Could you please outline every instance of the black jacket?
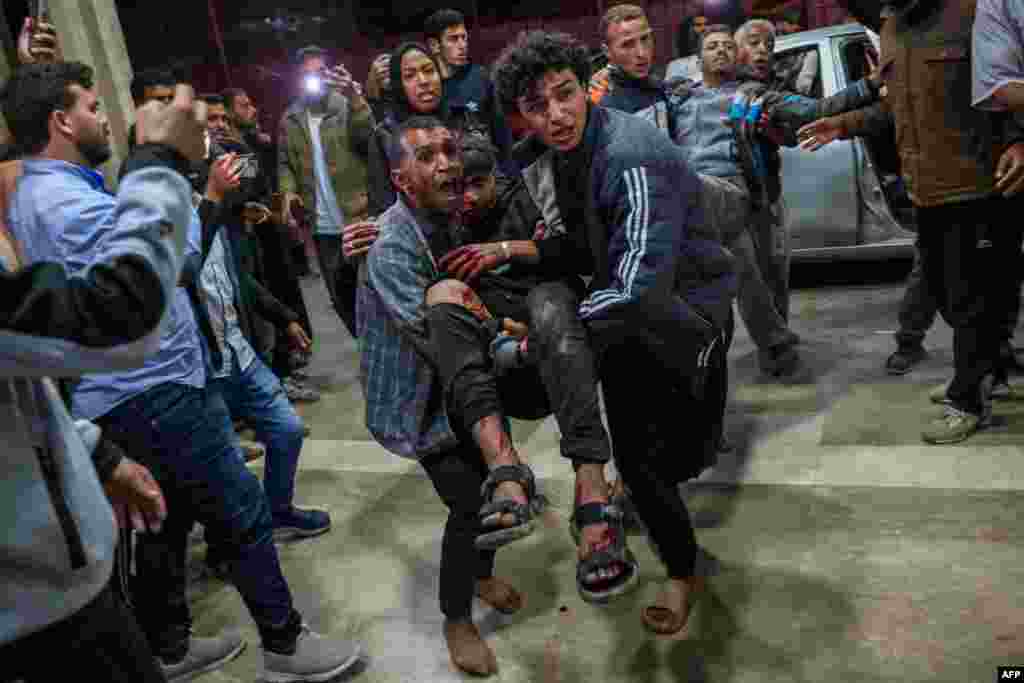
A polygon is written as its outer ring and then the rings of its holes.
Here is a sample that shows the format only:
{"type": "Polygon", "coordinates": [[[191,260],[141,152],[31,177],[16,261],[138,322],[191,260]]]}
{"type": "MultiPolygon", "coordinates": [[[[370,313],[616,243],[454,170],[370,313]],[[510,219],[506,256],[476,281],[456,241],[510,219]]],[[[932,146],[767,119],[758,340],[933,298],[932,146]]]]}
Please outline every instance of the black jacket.
{"type": "Polygon", "coordinates": [[[606,107],[632,114],[649,121],[666,132],[674,139],[673,123],[675,119],[668,114],[668,99],[664,84],[655,78],[636,79],[617,68],[611,68],[609,78],[613,86],[599,104],[606,107]]]}
{"type": "Polygon", "coordinates": [[[700,182],[687,165],[682,152],[667,136],[632,115],[598,106],[591,109],[580,150],[584,157],[580,167],[586,170],[573,187],[583,203],[583,225],[566,224],[561,208],[566,203],[554,189],[555,153],[533,138],[526,140],[517,153],[530,194],[537,200],[550,236],[538,243],[542,260],[559,259],[559,247],[575,233],[583,233],[590,254],[593,277],[579,316],[594,330],[613,335],[642,328],[664,348],[678,350],[681,373],[725,329],[737,285],[732,256],[717,243],[692,237],[689,227],[702,221],[699,199],[700,182]]]}

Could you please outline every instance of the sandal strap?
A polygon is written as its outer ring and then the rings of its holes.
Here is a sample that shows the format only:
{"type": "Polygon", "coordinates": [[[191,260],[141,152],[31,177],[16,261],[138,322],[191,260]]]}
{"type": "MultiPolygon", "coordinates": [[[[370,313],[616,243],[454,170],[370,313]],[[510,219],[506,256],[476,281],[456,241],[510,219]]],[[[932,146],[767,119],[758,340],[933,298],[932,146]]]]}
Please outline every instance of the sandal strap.
{"type": "Polygon", "coordinates": [[[518,520],[529,520],[532,516],[532,507],[528,504],[523,504],[511,499],[503,499],[486,503],[481,508],[479,515],[481,517],[485,517],[501,513],[509,513],[515,515],[518,520]]]}
{"type": "Polygon", "coordinates": [[[589,525],[606,523],[613,524],[621,524],[624,516],[621,509],[618,506],[611,503],[599,502],[594,502],[581,505],[575,508],[574,515],[574,520],[577,530],[589,525]]]}
{"type": "Polygon", "coordinates": [[[490,472],[481,487],[481,495],[486,501],[490,501],[498,485],[507,482],[517,483],[523,486],[528,501],[533,501],[536,496],[536,488],[534,475],[531,468],[524,463],[513,465],[501,465],[490,472]]]}

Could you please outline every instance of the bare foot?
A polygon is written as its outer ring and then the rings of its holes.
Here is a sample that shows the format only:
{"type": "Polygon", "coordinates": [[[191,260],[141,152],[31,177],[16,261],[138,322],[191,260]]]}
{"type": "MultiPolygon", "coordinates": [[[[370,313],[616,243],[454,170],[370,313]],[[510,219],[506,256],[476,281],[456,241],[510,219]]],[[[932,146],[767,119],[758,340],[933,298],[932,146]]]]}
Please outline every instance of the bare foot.
{"type": "Polygon", "coordinates": [[[498,672],[496,658],[493,652],[482,638],[476,626],[470,621],[446,621],[444,626],[446,640],[452,663],[458,668],[471,674],[479,676],[489,676],[498,672]]]}
{"type": "MultiPolygon", "coordinates": [[[[516,482],[503,482],[495,488],[493,499],[495,501],[508,499],[524,505],[528,504],[528,499],[523,485],[516,482]]],[[[504,513],[498,517],[498,526],[507,528],[515,525],[517,521],[515,516],[509,513],[504,513]]],[[[517,463],[501,463],[504,464],[519,464],[517,463]]]]}
{"type": "Polygon", "coordinates": [[[687,624],[690,613],[697,598],[704,588],[705,583],[703,577],[691,577],[685,580],[679,579],[670,579],[664,585],[655,604],[644,609],[643,620],[648,629],[655,633],[662,635],[670,635],[679,632],[687,624]]]}
{"type": "Polygon", "coordinates": [[[512,614],[521,609],[524,603],[522,595],[510,584],[502,579],[495,577],[484,579],[478,579],[476,587],[476,595],[482,600],[503,614],[512,614]]]}

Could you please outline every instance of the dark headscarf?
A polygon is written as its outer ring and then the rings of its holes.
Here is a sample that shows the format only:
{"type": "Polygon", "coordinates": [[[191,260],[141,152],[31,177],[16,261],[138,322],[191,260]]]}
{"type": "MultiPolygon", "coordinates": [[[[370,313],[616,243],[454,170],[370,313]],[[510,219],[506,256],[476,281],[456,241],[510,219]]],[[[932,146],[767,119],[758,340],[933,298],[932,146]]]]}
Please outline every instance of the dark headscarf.
{"type": "MultiPolygon", "coordinates": [[[[400,123],[412,116],[419,113],[411,107],[406,95],[402,81],[401,68],[402,59],[407,52],[414,51],[420,51],[434,62],[440,80],[442,71],[437,59],[424,45],[413,42],[407,42],[398,46],[392,53],[389,67],[390,71],[391,113],[396,122],[400,123]]],[[[442,120],[446,120],[447,105],[443,93],[444,87],[442,78],[442,96],[438,108],[433,114],[442,120]]]]}
{"type": "Polygon", "coordinates": [[[676,49],[678,58],[682,58],[699,55],[700,49],[700,38],[693,27],[695,16],[688,16],[681,21],[679,25],[676,37],[676,49]]]}

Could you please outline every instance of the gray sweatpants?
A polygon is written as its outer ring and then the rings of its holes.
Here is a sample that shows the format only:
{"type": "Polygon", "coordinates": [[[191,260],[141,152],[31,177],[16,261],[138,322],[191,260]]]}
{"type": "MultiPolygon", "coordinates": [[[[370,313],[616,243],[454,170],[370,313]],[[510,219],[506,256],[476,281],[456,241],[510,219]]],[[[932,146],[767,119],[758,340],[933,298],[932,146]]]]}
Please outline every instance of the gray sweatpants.
{"type": "Polygon", "coordinates": [[[786,321],[788,314],[788,240],[784,240],[784,213],[780,205],[772,215],[752,215],[749,194],[742,178],[727,178],[699,175],[702,184],[701,203],[704,219],[704,227],[695,231],[695,236],[718,240],[733,253],[736,263],[739,286],[737,305],[745,326],[758,348],[763,350],[790,343],[793,338],[786,321]]]}

